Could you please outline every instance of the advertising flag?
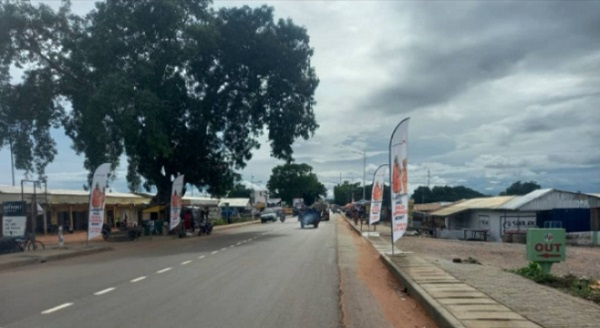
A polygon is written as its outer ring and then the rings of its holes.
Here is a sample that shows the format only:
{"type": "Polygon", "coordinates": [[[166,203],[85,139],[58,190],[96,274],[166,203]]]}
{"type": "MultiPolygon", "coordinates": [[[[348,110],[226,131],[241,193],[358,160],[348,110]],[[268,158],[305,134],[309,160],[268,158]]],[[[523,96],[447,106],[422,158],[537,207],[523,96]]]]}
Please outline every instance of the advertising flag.
{"type": "Polygon", "coordinates": [[[380,220],[381,209],[384,191],[384,184],[386,176],[388,165],[384,164],[379,166],[374,173],[373,179],[373,183],[371,197],[371,203],[369,221],[370,226],[380,220]]]}
{"type": "Polygon", "coordinates": [[[408,212],[409,208],[408,189],[407,144],[407,140],[409,117],[399,123],[392,134],[390,141],[390,148],[389,152],[390,156],[389,163],[390,168],[391,196],[392,241],[394,242],[401,238],[406,231],[408,223],[408,212]]]}
{"type": "Polygon", "coordinates": [[[173,181],[172,188],[171,196],[170,217],[170,223],[169,230],[173,230],[180,222],[180,213],[182,206],[182,197],[183,181],[184,175],[180,175],[173,181]]]}
{"type": "Polygon", "coordinates": [[[104,222],[104,216],[105,198],[107,177],[110,170],[110,163],[103,163],[95,171],[93,176],[90,194],[88,226],[88,240],[90,240],[100,235],[101,235],[102,226],[104,222]]]}

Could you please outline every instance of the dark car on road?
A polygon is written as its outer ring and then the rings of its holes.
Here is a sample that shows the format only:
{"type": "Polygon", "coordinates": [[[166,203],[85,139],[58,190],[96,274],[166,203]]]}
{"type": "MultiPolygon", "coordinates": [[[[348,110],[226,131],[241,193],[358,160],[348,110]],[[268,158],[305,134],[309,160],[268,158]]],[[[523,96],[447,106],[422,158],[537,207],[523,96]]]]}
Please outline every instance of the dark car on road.
{"type": "Polygon", "coordinates": [[[313,225],[315,229],[319,227],[318,226],[321,220],[321,216],[319,212],[316,210],[311,208],[306,210],[302,213],[300,215],[299,219],[301,226],[302,230],[306,225],[313,225]]]}

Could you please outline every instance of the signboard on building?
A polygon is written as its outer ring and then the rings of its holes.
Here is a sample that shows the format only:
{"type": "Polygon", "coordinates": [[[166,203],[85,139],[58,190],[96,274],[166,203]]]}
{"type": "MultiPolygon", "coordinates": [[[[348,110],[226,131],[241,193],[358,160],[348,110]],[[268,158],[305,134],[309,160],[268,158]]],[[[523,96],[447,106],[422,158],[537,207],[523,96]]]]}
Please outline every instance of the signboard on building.
{"type": "Polygon", "coordinates": [[[3,230],[3,237],[15,237],[24,236],[26,229],[26,203],[21,201],[17,202],[3,202],[3,216],[2,220],[3,230]]]}

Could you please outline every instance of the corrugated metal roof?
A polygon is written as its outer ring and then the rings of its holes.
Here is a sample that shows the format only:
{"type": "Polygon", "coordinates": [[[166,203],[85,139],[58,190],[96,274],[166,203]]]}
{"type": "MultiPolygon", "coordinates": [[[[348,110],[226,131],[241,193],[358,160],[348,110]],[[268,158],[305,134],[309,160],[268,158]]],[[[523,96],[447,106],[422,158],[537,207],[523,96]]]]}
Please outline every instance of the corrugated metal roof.
{"type": "Polygon", "coordinates": [[[516,196],[499,196],[495,197],[476,198],[465,200],[460,201],[441,209],[430,214],[433,216],[449,216],[463,211],[477,209],[489,209],[493,210],[498,208],[515,197],[516,196]]]}
{"type": "Polygon", "coordinates": [[[222,198],[217,206],[221,207],[225,207],[225,203],[229,203],[230,208],[231,207],[245,207],[249,205],[249,198],[222,198]]]}
{"type": "Polygon", "coordinates": [[[434,203],[415,204],[412,211],[421,212],[431,212],[436,211],[445,206],[441,203],[438,202],[434,203]]]}
{"type": "Polygon", "coordinates": [[[593,195],[554,189],[537,189],[525,195],[516,197],[515,199],[503,205],[500,209],[505,210],[536,211],[540,211],[556,209],[581,208],[585,208],[600,207],[600,198],[593,195]]]}
{"type": "Polygon", "coordinates": [[[549,193],[553,191],[550,187],[546,189],[538,189],[531,192],[525,195],[517,196],[512,200],[501,206],[501,209],[508,210],[517,210],[521,207],[532,201],[549,193]]]}
{"type": "Polygon", "coordinates": [[[195,206],[193,205],[200,206],[214,206],[218,205],[219,201],[220,200],[212,198],[204,197],[200,197],[184,196],[182,199],[183,204],[186,205],[195,206]]]}
{"type": "MultiPolygon", "coordinates": [[[[50,204],[82,204],[89,203],[89,191],[81,190],[53,189],[49,189],[46,191],[40,188],[35,188],[35,193],[45,201],[46,195],[50,204]]],[[[151,198],[130,193],[112,192],[106,192],[106,205],[125,204],[146,204],[150,203],[151,198]]],[[[12,201],[21,199],[21,186],[0,186],[0,201],[12,201]]],[[[26,195],[28,200],[34,192],[33,186],[23,186],[23,193],[26,195]]]]}

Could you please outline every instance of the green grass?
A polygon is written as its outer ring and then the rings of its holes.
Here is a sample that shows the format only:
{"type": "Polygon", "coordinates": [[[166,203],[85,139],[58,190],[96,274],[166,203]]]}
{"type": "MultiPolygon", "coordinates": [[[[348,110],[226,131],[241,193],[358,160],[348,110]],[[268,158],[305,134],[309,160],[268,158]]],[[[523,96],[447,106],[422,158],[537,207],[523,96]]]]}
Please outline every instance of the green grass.
{"type": "Polygon", "coordinates": [[[571,274],[564,276],[558,276],[551,274],[544,275],[541,268],[536,262],[531,262],[528,266],[515,270],[510,270],[513,272],[538,283],[544,285],[558,289],[577,297],[591,301],[597,304],[600,304],[600,291],[591,288],[590,286],[594,284],[594,280],[575,276],[571,274]]]}

